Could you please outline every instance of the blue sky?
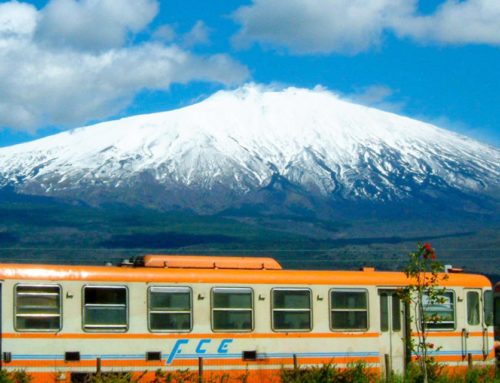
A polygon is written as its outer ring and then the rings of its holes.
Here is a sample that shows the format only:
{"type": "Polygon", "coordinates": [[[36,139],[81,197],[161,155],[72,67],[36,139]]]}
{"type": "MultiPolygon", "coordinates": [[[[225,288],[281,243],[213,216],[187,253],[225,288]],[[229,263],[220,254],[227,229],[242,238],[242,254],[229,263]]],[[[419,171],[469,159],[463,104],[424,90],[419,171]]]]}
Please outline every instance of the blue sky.
{"type": "Polygon", "coordinates": [[[500,1],[492,0],[432,1],[352,0],[157,1],[153,0],[52,0],[30,2],[0,1],[0,147],[34,139],[63,130],[130,115],[170,110],[196,102],[223,88],[235,88],[247,82],[311,88],[321,85],[354,101],[434,123],[498,147],[500,143],[500,1]]]}

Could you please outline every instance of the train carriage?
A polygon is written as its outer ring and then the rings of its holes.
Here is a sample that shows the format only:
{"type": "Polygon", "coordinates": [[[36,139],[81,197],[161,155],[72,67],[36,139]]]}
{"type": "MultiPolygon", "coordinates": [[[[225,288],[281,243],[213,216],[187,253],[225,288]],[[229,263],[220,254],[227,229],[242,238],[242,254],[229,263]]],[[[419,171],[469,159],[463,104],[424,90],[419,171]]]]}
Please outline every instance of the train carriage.
{"type": "MultiPolygon", "coordinates": [[[[0,265],[1,310],[1,368],[8,371],[25,370],[35,378],[34,382],[74,382],[97,371],[146,373],[144,380],[151,378],[156,370],[172,371],[203,368],[203,375],[245,376],[248,382],[277,382],[281,368],[331,363],[341,367],[359,360],[383,374],[389,371],[402,372],[409,360],[413,359],[408,340],[416,334],[410,319],[410,312],[400,300],[397,291],[410,283],[404,273],[377,271],[370,267],[359,271],[319,271],[285,270],[274,260],[269,258],[178,256],[149,255],[136,262],[119,266],[69,266],[8,264],[0,265]]],[[[465,367],[469,364],[493,365],[492,289],[489,280],[482,275],[451,274],[443,281],[444,293],[439,304],[430,305],[425,308],[441,320],[427,323],[430,333],[429,341],[435,344],[433,355],[437,360],[453,367],[465,367]]]]}

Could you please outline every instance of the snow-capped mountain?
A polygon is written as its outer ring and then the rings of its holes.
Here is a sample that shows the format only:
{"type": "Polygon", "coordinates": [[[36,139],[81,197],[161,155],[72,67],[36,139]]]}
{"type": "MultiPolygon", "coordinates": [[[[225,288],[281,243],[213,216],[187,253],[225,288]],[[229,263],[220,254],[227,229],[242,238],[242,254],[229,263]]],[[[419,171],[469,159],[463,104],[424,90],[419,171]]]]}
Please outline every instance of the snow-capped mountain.
{"type": "Polygon", "coordinates": [[[12,186],[18,193],[71,197],[95,203],[120,202],[165,208],[178,207],[198,210],[217,211],[250,201],[259,203],[268,200],[273,191],[286,194],[287,203],[293,203],[293,195],[308,196],[325,201],[363,201],[386,202],[445,196],[451,191],[462,195],[487,195],[497,200],[500,187],[500,150],[426,123],[346,101],[323,89],[310,90],[293,88],[277,91],[254,85],[248,85],[234,91],[222,91],[197,104],[173,111],[131,117],[76,129],[27,143],[0,149],[0,187],[12,186]]]}

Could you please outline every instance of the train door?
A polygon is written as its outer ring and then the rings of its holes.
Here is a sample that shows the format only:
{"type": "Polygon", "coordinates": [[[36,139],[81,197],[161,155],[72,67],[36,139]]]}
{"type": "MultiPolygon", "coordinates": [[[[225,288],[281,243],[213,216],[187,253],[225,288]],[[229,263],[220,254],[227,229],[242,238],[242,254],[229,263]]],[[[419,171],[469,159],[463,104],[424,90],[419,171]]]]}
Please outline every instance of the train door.
{"type": "Polygon", "coordinates": [[[405,365],[405,322],[404,307],[398,295],[396,290],[380,289],[379,292],[380,314],[380,325],[381,335],[380,339],[381,345],[381,353],[384,358],[386,372],[403,373],[405,365]]]}
{"type": "Polygon", "coordinates": [[[494,333],[495,339],[496,341],[500,341],[500,282],[499,282],[495,285],[495,289],[493,301],[493,307],[494,333]]]}
{"type": "Polygon", "coordinates": [[[481,300],[482,293],[481,289],[465,289],[465,323],[466,327],[462,331],[462,355],[464,359],[469,357],[469,353],[472,356],[484,355],[487,345],[483,344],[486,340],[484,334],[483,322],[481,317],[482,309],[481,300]]]}

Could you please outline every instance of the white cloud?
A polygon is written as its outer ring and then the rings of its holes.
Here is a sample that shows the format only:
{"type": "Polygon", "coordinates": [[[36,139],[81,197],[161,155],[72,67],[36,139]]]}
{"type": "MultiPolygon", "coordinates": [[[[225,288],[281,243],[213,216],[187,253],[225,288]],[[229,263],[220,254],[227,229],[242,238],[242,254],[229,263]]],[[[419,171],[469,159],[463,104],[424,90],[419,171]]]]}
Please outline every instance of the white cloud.
{"type": "Polygon", "coordinates": [[[418,0],[395,1],[391,0],[253,0],[252,5],[240,7],[232,16],[242,27],[233,39],[237,46],[245,46],[257,42],[267,46],[287,48],[290,52],[298,54],[325,53],[341,53],[354,54],[364,51],[380,44],[385,32],[390,32],[402,37],[409,37],[418,41],[457,44],[474,43],[500,45],[500,0],[447,0],[430,15],[420,15],[418,11],[418,0]]]}
{"type": "Polygon", "coordinates": [[[174,27],[170,25],[161,25],[154,31],[153,36],[154,39],[168,43],[173,41],[176,37],[176,33],[174,27]]]}
{"type": "Polygon", "coordinates": [[[31,35],[36,27],[36,23],[37,13],[36,8],[31,5],[14,2],[0,3],[0,39],[25,35],[31,35]]]}
{"type": "Polygon", "coordinates": [[[404,108],[405,104],[400,101],[394,101],[393,98],[396,92],[392,89],[384,85],[376,84],[377,85],[372,85],[358,89],[351,93],[341,93],[342,97],[356,103],[395,113],[400,113],[404,108]]]}
{"type": "Polygon", "coordinates": [[[294,53],[326,53],[330,52],[357,53],[379,43],[381,35],[388,18],[394,14],[401,14],[406,13],[411,5],[411,1],[373,0],[254,0],[252,5],[239,8],[233,15],[236,21],[243,25],[240,31],[235,37],[235,43],[239,45],[249,44],[256,41],[266,44],[284,46],[294,53]]]}
{"type": "Polygon", "coordinates": [[[199,20],[195,24],[191,30],[183,36],[183,45],[187,47],[191,47],[200,44],[209,44],[209,38],[210,30],[203,21],[199,20]]]}
{"type": "Polygon", "coordinates": [[[148,25],[156,15],[158,11],[158,5],[156,0],[129,0],[125,1],[107,0],[52,0],[40,13],[40,18],[36,32],[37,38],[46,43],[82,49],[107,49],[122,46],[126,40],[129,33],[138,32],[148,25]]]}
{"type": "Polygon", "coordinates": [[[395,19],[392,26],[396,33],[402,36],[408,36],[416,40],[426,42],[436,42],[454,44],[483,44],[500,45],[500,1],[496,0],[480,0],[454,1],[448,0],[431,15],[410,17],[395,19]]]}
{"type": "MultiPolygon", "coordinates": [[[[132,10],[122,10],[122,27],[119,32],[101,31],[88,38],[80,39],[71,31],[66,35],[61,25],[52,26],[52,31],[58,30],[61,36],[66,36],[63,43],[51,33],[41,32],[40,22],[47,23],[46,9],[39,11],[25,3],[11,2],[0,4],[0,127],[32,131],[45,126],[72,126],[111,116],[129,106],[137,93],[144,89],[167,90],[172,83],[187,83],[191,81],[204,81],[232,85],[244,81],[248,76],[248,69],[226,55],[196,55],[174,44],[168,46],[159,42],[147,41],[137,45],[128,44],[125,36],[133,31],[139,32],[150,17],[150,1],[129,1],[137,6],[136,13],[142,15],[136,19],[132,15],[132,10]],[[99,33],[105,43],[95,43],[99,33]]],[[[54,0],[46,7],[75,6],[74,2],[67,0],[54,0]]],[[[109,12],[112,25],[117,17],[113,5],[107,8],[101,4],[101,12],[109,12]]],[[[96,0],[88,0],[77,5],[91,7],[100,2],[96,0]]],[[[106,15],[100,14],[101,23],[106,15]]]]}

